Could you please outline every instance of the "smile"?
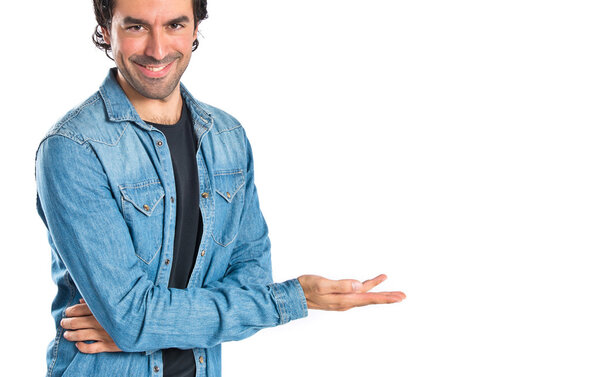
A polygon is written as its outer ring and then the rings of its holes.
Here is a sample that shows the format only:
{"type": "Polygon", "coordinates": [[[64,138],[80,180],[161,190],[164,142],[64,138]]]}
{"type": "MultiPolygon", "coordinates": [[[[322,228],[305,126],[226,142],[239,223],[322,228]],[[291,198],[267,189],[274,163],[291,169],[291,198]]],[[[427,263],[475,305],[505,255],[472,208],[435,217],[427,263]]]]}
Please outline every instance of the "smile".
{"type": "Polygon", "coordinates": [[[162,65],[143,65],[135,62],[135,65],[143,75],[152,78],[160,78],[166,76],[170,70],[174,62],[174,61],[170,62],[170,63],[162,65]]]}
{"type": "Polygon", "coordinates": [[[143,67],[151,71],[156,72],[163,70],[167,65],[162,66],[154,67],[149,66],[145,66],[143,67]]]}

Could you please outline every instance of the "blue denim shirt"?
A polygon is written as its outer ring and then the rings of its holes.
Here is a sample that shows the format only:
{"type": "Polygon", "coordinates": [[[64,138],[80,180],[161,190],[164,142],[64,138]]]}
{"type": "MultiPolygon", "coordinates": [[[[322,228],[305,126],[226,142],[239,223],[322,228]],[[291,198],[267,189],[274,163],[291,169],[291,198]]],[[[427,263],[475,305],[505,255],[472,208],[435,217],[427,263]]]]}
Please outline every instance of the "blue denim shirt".
{"type": "Polygon", "coordinates": [[[181,85],[182,96],[190,111],[199,145],[196,156],[200,191],[200,206],[204,228],[197,259],[187,289],[168,288],[171,265],[177,196],[170,155],[164,134],[142,121],[116,80],[112,69],[99,91],[53,126],[40,144],[36,156],[37,209],[47,228],[52,255],[52,277],[59,290],[51,306],[57,334],[47,350],[48,376],[162,376],[162,348],[193,349],[196,361],[197,376],[218,377],[221,373],[221,342],[244,339],[264,328],[276,326],[307,315],[307,306],[302,289],[297,279],[275,284],[272,280],[270,250],[267,226],[260,210],[254,179],[252,152],[243,128],[235,118],[220,110],[199,102],[181,85]],[[81,296],[85,299],[94,315],[123,352],[91,354],[79,353],[74,343],[63,338],[64,329],[59,325],[67,307],[78,303],[81,296]]]}

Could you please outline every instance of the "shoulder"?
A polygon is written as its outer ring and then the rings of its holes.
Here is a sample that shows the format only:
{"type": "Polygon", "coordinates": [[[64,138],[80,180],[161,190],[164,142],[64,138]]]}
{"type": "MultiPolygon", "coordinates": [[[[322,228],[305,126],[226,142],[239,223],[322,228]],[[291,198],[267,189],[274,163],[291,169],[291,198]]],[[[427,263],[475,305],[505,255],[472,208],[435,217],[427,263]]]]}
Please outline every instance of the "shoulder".
{"type": "Polygon", "coordinates": [[[223,110],[205,103],[200,102],[199,104],[207,111],[213,119],[214,122],[213,125],[215,133],[219,133],[231,131],[240,128],[240,132],[243,129],[239,120],[227,112],[223,110]]]}
{"type": "Polygon", "coordinates": [[[224,133],[230,133],[239,134],[245,138],[244,130],[239,120],[229,113],[221,109],[198,100],[192,96],[184,88],[183,92],[184,96],[188,101],[188,107],[191,101],[192,104],[191,109],[196,111],[198,116],[203,117],[203,116],[211,119],[211,130],[213,134],[218,135],[224,133]]]}
{"type": "Polygon", "coordinates": [[[99,92],[96,92],[80,104],[69,111],[56,123],[51,127],[41,142],[43,142],[51,136],[58,135],[66,137],[80,144],[84,144],[90,141],[95,141],[100,143],[113,145],[117,143],[127,125],[127,122],[121,123],[109,122],[103,100],[99,92]]]}

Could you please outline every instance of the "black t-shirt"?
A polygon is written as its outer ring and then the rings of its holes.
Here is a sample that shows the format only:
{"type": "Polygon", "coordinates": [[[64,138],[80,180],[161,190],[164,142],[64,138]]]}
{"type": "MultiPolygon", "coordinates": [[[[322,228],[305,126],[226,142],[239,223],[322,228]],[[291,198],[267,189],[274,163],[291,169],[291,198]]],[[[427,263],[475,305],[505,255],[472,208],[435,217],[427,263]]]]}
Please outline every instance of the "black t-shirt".
{"type": "MultiPolygon", "coordinates": [[[[163,125],[146,122],[163,132],[166,138],[172,161],[177,195],[176,200],[176,219],[172,267],[169,280],[169,288],[186,289],[194,266],[203,229],[202,219],[199,206],[199,186],[196,156],[197,148],[197,138],[195,134],[188,110],[184,102],[180,119],[175,125],[163,125]]],[[[183,350],[175,348],[163,349],[163,377],[194,377],[196,371],[193,350],[183,350]]]]}

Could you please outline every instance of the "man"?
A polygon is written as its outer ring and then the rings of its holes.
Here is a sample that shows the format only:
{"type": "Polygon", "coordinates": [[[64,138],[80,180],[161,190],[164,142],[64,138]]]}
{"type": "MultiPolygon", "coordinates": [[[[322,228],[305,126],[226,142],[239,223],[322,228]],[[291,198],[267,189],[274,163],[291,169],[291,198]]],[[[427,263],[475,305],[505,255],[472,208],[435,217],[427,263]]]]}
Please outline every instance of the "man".
{"type": "Polygon", "coordinates": [[[220,110],[197,101],[179,82],[196,47],[197,26],[206,16],[206,0],[93,0],[98,27],[94,40],[116,61],[99,91],[59,121],[41,142],[35,159],[39,214],[46,225],[53,258],[52,272],[59,290],[51,308],[57,331],[47,351],[48,376],[220,376],[220,343],[245,338],[264,328],[279,325],[307,315],[307,309],[344,310],[363,305],[398,302],[406,296],[401,292],[367,292],[386,278],[382,275],[362,283],[355,280],[329,280],[312,274],[274,284],[271,276],[270,245],[265,222],[260,211],[254,180],[252,152],[244,130],[235,118],[220,110]]]}

